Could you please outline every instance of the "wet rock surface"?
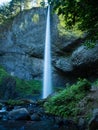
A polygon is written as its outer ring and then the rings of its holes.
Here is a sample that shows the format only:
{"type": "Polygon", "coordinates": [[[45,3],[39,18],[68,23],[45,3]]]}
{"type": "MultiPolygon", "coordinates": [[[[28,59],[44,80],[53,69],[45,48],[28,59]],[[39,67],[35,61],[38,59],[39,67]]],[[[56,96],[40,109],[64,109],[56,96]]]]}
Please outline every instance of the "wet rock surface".
{"type": "Polygon", "coordinates": [[[12,121],[4,122],[0,122],[0,129],[3,130],[29,130],[27,129],[32,130],[47,130],[45,129],[50,130],[78,130],[76,127],[72,128],[65,127],[63,126],[59,128],[53,124],[55,123],[50,120],[46,120],[44,121],[36,122],[32,121],[28,121],[24,122],[20,121],[12,121]]]}
{"type": "Polygon", "coordinates": [[[89,130],[97,130],[98,128],[98,108],[95,108],[92,113],[92,117],[90,121],[89,122],[89,130]]]}
{"type": "Polygon", "coordinates": [[[12,111],[8,112],[8,116],[7,114],[9,120],[26,120],[30,119],[29,113],[26,108],[21,108],[19,109],[13,109],[12,111]]]}
{"type": "MultiPolygon", "coordinates": [[[[12,21],[12,23],[9,28],[4,29],[0,25],[0,31],[1,35],[0,42],[0,65],[1,65],[11,74],[20,78],[28,80],[33,79],[35,79],[42,80],[43,74],[44,52],[45,30],[47,9],[41,8],[34,8],[30,10],[22,12],[12,21]],[[33,18],[37,18],[36,20],[33,18]]],[[[93,48],[88,48],[82,44],[84,38],[83,38],[72,36],[69,39],[67,35],[61,36],[59,33],[60,30],[58,28],[59,21],[56,15],[51,15],[51,39],[52,67],[53,85],[56,86],[65,86],[65,84],[72,81],[76,81],[77,77],[86,77],[86,78],[98,76],[98,45],[97,45],[93,48]],[[59,84],[58,82],[59,79],[59,84]]]]}
{"type": "Polygon", "coordinates": [[[0,111],[0,129],[3,130],[29,130],[27,129],[31,130],[33,129],[36,130],[47,130],[45,129],[50,130],[79,130],[79,129],[78,125],[73,122],[72,120],[64,119],[60,117],[57,117],[52,115],[46,114],[43,108],[44,107],[39,106],[37,103],[33,102],[33,103],[26,104],[23,106],[13,106],[13,107],[9,109],[9,106],[5,106],[5,110],[4,112],[2,108],[0,111]]]}

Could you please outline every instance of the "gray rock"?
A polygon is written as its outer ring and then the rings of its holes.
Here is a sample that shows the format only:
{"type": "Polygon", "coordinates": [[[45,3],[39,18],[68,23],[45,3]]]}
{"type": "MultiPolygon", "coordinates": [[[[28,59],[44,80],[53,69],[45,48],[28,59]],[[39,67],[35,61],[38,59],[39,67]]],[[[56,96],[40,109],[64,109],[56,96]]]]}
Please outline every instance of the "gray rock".
{"type": "Polygon", "coordinates": [[[70,58],[61,58],[57,60],[55,66],[56,68],[60,69],[64,72],[72,72],[73,68],[70,58]]]}
{"type": "MultiPolygon", "coordinates": [[[[17,16],[8,27],[1,27],[0,25],[0,65],[2,65],[11,75],[16,76],[22,79],[28,79],[26,80],[35,79],[42,80],[43,78],[43,72],[44,64],[43,64],[45,40],[46,22],[47,9],[45,8],[32,8],[32,9],[28,11],[24,11],[17,15],[17,16]]],[[[57,16],[55,15],[51,15],[51,42],[52,64],[52,72],[53,86],[64,86],[71,81],[72,82],[78,79],[76,78],[79,77],[87,77],[91,76],[98,75],[98,45],[96,45],[96,47],[92,49],[88,49],[84,46],[81,45],[82,40],[84,40],[84,38],[82,39],[78,37],[72,36],[69,37],[65,35],[61,36],[58,27],[59,21],[57,16]]]]}
{"type": "Polygon", "coordinates": [[[86,126],[86,124],[85,120],[81,117],[79,120],[78,124],[79,128],[79,130],[85,130],[86,126]]]}
{"type": "Polygon", "coordinates": [[[64,57],[71,55],[73,51],[79,47],[80,46],[83,39],[75,37],[76,36],[71,36],[70,38],[66,37],[68,36],[66,35],[62,36],[59,36],[57,39],[57,40],[56,44],[54,40],[54,47],[53,45],[54,49],[53,47],[54,55],[61,56],[66,56],[64,57]]]}
{"type": "Polygon", "coordinates": [[[89,122],[89,130],[97,130],[98,128],[98,108],[96,108],[93,110],[93,114],[91,120],[89,122]]]}
{"type": "Polygon", "coordinates": [[[2,56],[2,63],[0,64],[4,65],[4,66],[9,73],[14,76],[18,76],[20,78],[27,79],[29,80],[33,78],[35,79],[41,77],[43,68],[43,61],[42,59],[34,58],[33,59],[29,57],[24,55],[14,54],[13,55],[9,54],[8,55],[2,56]]]}
{"type": "Polygon", "coordinates": [[[31,115],[31,120],[34,121],[40,121],[41,120],[39,115],[37,113],[33,113],[35,114],[31,115]]]}
{"type": "MultiPolygon", "coordinates": [[[[43,74],[43,63],[44,51],[45,33],[46,29],[45,27],[46,23],[46,19],[47,9],[45,8],[34,8],[30,10],[22,12],[15,18],[10,26],[11,27],[6,28],[0,27],[0,32],[2,32],[2,37],[0,37],[0,65],[4,66],[5,69],[12,75],[16,76],[20,78],[29,80],[31,79],[35,79],[42,80],[43,74]],[[4,30],[4,32],[1,31],[4,30]]],[[[55,39],[55,36],[56,38],[58,33],[57,30],[57,24],[58,20],[56,15],[50,17],[52,21],[51,24],[52,29],[51,30],[51,36],[53,40],[50,41],[53,43],[55,39]]]]}
{"type": "MultiPolygon", "coordinates": [[[[66,77],[66,73],[68,74],[72,74],[70,75],[73,76],[75,80],[75,76],[78,77],[82,76],[83,78],[83,76],[88,78],[90,77],[94,77],[92,76],[98,75],[98,45],[97,45],[93,48],[86,48],[88,47],[81,45],[83,46],[81,46],[74,50],[70,56],[65,56],[65,57],[63,56],[58,58],[54,60],[54,68],[55,66],[57,70],[61,70],[60,71],[65,73],[65,77],[66,77]]],[[[71,79],[70,76],[69,78],[71,79]]]]}
{"type": "Polygon", "coordinates": [[[21,108],[19,109],[13,110],[8,113],[8,119],[13,120],[26,120],[30,119],[29,113],[27,109],[25,108],[21,108]]]}
{"type": "Polygon", "coordinates": [[[90,48],[92,49],[85,47],[87,46],[82,46],[78,48],[78,49],[73,52],[71,59],[72,59],[72,63],[74,67],[79,67],[83,65],[86,66],[87,64],[88,67],[93,64],[98,62],[98,46],[97,44],[94,48],[90,48]]]}
{"type": "Polygon", "coordinates": [[[21,13],[16,17],[11,26],[11,27],[10,31],[9,29],[2,34],[5,36],[3,36],[1,41],[0,44],[0,64],[4,66],[9,73],[14,73],[12,74],[19,77],[19,78],[31,80],[29,79],[38,79],[42,77],[43,66],[43,62],[42,58],[44,55],[44,48],[45,30],[45,25],[44,27],[46,20],[46,9],[38,8],[33,8],[30,12],[26,11],[21,13]],[[5,37],[4,40],[3,37],[4,37],[5,37]],[[34,19],[35,17],[35,21],[34,19]]]}
{"type": "Polygon", "coordinates": [[[80,118],[79,120],[79,124],[78,122],[79,126],[80,126],[84,125],[84,121],[85,122],[83,118],[80,118]]]}
{"type": "MultiPolygon", "coordinates": [[[[15,18],[9,28],[9,25],[8,28],[4,29],[2,28],[4,27],[0,27],[1,33],[3,29],[4,30],[4,31],[0,40],[0,65],[4,66],[4,67],[9,73],[19,77],[19,78],[31,80],[29,79],[37,79],[42,80],[43,76],[43,63],[44,51],[45,33],[46,29],[45,27],[46,23],[46,19],[47,9],[45,8],[34,8],[30,10],[22,12],[15,18]]],[[[59,55],[59,53],[61,53],[65,55],[66,51],[69,53],[68,51],[71,45],[72,45],[72,49],[69,50],[72,51],[74,47],[73,42],[74,42],[78,39],[74,37],[69,38],[65,37],[61,37],[59,34],[58,25],[59,21],[57,15],[51,15],[51,41],[52,57],[59,55]]],[[[59,77],[60,79],[59,86],[62,86],[67,82],[66,79],[59,74],[58,70],[56,71],[53,70],[53,82],[54,86],[57,86],[59,77]],[[61,79],[62,77],[62,81],[61,79]]],[[[69,68],[69,62],[65,61],[66,62],[62,63],[64,70],[65,71],[71,68],[71,64],[69,68]],[[64,63],[66,63],[67,67],[65,67],[64,63]]],[[[59,63],[56,63],[57,69],[60,68],[60,67],[59,63]]]]}

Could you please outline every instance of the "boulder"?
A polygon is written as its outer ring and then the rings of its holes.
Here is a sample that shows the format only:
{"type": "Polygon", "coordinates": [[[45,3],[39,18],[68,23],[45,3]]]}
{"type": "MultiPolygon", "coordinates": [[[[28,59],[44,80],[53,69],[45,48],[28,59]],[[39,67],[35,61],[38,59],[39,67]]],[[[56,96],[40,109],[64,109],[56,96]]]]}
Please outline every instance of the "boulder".
{"type": "Polygon", "coordinates": [[[71,58],[60,58],[56,61],[55,65],[56,69],[58,69],[64,72],[68,73],[72,72],[73,68],[72,63],[70,59],[71,58]]]}
{"type": "MultiPolygon", "coordinates": [[[[74,77],[73,79],[77,78],[78,77],[84,77],[88,78],[95,77],[98,75],[98,44],[96,44],[94,48],[89,48],[85,46],[81,45],[73,50],[72,54],[68,55],[67,54],[64,58],[64,55],[59,57],[59,58],[56,59],[55,57],[53,64],[57,71],[62,72],[62,76],[63,75],[66,77],[68,77],[68,75],[70,75],[69,79],[72,80],[72,77],[74,77]],[[67,74],[67,76],[65,75],[67,74]]],[[[66,78],[65,79],[66,81],[66,78]]]]}
{"type": "Polygon", "coordinates": [[[54,40],[53,52],[54,55],[58,57],[61,56],[65,56],[66,57],[72,54],[73,51],[80,46],[82,41],[83,41],[84,38],[79,38],[74,36],[70,36],[70,37],[69,39],[68,35],[64,35],[62,36],[58,36],[58,37],[56,40],[55,38],[56,42],[54,40]]]}
{"type": "MultiPolygon", "coordinates": [[[[90,69],[93,68],[95,69],[95,74],[96,73],[97,73],[96,69],[97,71],[98,69],[97,65],[98,67],[98,44],[93,48],[88,48],[85,46],[81,46],[73,52],[72,57],[71,58],[73,67],[78,69],[81,68],[85,70],[86,70],[87,67],[88,69],[88,71],[90,67],[90,69]]],[[[93,71],[94,71],[94,70],[90,70],[93,71]]]]}
{"type": "Polygon", "coordinates": [[[73,122],[72,120],[64,119],[59,117],[55,117],[55,126],[60,129],[71,130],[79,130],[78,125],[73,122]]]}
{"type": "Polygon", "coordinates": [[[31,120],[34,121],[40,121],[41,120],[39,115],[37,113],[33,113],[35,114],[31,115],[31,120]]]}
{"type": "Polygon", "coordinates": [[[95,108],[93,111],[92,117],[90,121],[89,122],[89,130],[97,130],[98,128],[98,108],[95,108]]]}
{"type": "Polygon", "coordinates": [[[19,109],[13,110],[8,113],[8,119],[13,120],[29,120],[30,118],[30,116],[28,110],[25,108],[21,108],[19,109]]]}
{"type": "Polygon", "coordinates": [[[85,130],[86,128],[86,124],[85,120],[81,117],[79,120],[78,124],[79,128],[79,130],[85,130]]]}

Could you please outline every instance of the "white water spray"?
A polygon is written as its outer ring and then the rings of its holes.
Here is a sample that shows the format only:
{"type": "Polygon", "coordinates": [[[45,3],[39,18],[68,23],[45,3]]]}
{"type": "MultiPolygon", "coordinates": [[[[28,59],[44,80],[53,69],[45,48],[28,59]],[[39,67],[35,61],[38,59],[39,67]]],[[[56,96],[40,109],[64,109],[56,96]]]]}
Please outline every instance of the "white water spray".
{"type": "Polygon", "coordinates": [[[52,93],[52,88],[51,73],[51,47],[50,43],[51,45],[50,36],[50,6],[49,4],[48,9],[47,17],[46,30],[45,45],[44,60],[44,70],[43,85],[43,98],[45,98],[50,94],[52,93]]]}

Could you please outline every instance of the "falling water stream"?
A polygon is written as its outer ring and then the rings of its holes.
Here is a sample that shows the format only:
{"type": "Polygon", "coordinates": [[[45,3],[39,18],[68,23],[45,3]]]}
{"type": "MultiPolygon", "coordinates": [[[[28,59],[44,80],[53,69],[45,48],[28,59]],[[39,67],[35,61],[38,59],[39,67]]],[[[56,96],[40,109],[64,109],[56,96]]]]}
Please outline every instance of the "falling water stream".
{"type": "Polygon", "coordinates": [[[48,5],[47,19],[46,26],[46,32],[45,41],[45,45],[44,60],[44,70],[43,85],[43,98],[45,98],[50,94],[52,93],[52,88],[51,73],[51,42],[50,38],[51,40],[50,35],[50,5],[48,5]]]}

